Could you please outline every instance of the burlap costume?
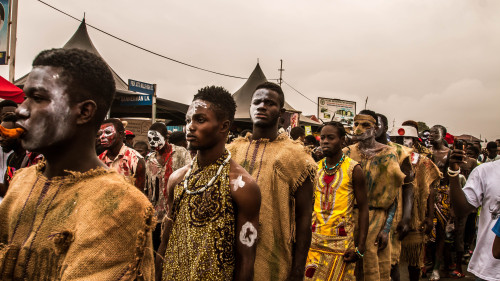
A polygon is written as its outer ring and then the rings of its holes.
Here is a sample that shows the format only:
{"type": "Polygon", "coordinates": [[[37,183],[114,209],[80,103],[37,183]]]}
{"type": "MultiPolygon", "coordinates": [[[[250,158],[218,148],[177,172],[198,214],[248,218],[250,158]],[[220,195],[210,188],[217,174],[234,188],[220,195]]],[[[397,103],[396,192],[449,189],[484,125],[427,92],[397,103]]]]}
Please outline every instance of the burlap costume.
{"type": "Polygon", "coordinates": [[[410,222],[410,226],[411,230],[408,234],[402,241],[401,259],[406,262],[411,266],[422,267],[426,240],[426,236],[421,227],[427,215],[427,202],[431,188],[436,188],[439,184],[441,173],[436,165],[428,158],[422,155],[413,152],[412,157],[412,164],[415,168],[414,195],[412,214],[410,222]],[[415,160],[417,164],[413,164],[415,160]]]}
{"type": "Polygon", "coordinates": [[[229,174],[230,168],[230,163],[224,165],[220,174],[211,186],[204,191],[197,194],[188,194],[184,189],[184,181],[188,180],[188,190],[192,191],[201,190],[214,177],[228,155],[226,151],[216,162],[202,168],[198,167],[196,159],[193,163],[191,176],[186,178],[174,187],[174,200],[172,206],[172,228],[166,251],[162,277],[163,281],[228,280],[233,280],[233,273],[235,265],[235,207],[232,199],[229,174]]]}
{"type": "MultiPolygon", "coordinates": [[[[397,209],[394,218],[390,233],[391,237],[391,265],[395,265],[399,263],[401,251],[401,242],[396,232],[397,226],[402,219],[403,207],[403,193],[401,189],[397,198],[397,209]]],[[[409,158],[412,152],[412,149],[408,147],[392,142],[389,142],[388,145],[396,149],[398,159],[400,167],[407,158],[409,162],[409,158]]]]}
{"type": "Polygon", "coordinates": [[[124,177],[111,170],[100,168],[83,173],[72,172],[67,176],[48,179],[42,174],[44,162],[34,166],[19,170],[14,177],[7,195],[0,206],[0,280],[151,280],[154,276],[153,255],[150,230],[154,223],[153,210],[146,197],[135,187],[126,181],[124,177]]]}
{"type": "Polygon", "coordinates": [[[254,280],[285,280],[291,270],[292,262],[292,247],[295,241],[295,193],[308,177],[313,183],[317,167],[308,150],[298,141],[293,141],[284,133],[278,136],[274,141],[263,139],[252,141],[249,133],[246,137],[235,140],[226,147],[231,151],[233,159],[250,173],[259,185],[261,193],[261,204],[259,222],[259,238],[254,269],[254,280]]]}
{"type": "MultiPolygon", "coordinates": [[[[364,280],[390,280],[391,243],[389,242],[387,247],[381,251],[378,251],[378,246],[374,244],[379,233],[384,228],[387,217],[387,213],[389,209],[395,201],[403,182],[405,175],[401,172],[396,151],[393,147],[387,146],[370,158],[364,157],[358,147],[358,143],[344,148],[344,153],[351,158],[360,163],[365,176],[365,181],[368,193],[367,196],[369,207],[369,225],[366,243],[366,250],[363,260],[363,266],[364,280]]],[[[359,231],[359,226],[356,226],[355,237],[359,231]]],[[[357,221],[357,212],[355,212],[355,221],[357,221]]]]}
{"type": "Polygon", "coordinates": [[[354,270],[355,263],[347,263],[343,262],[345,252],[350,249],[355,250],[354,239],[354,227],[356,223],[353,220],[353,209],[355,200],[352,179],[353,169],[358,163],[347,156],[334,175],[325,174],[323,161],[318,161],[318,170],[315,185],[315,201],[312,222],[312,239],[311,246],[306,263],[305,280],[310,281],[355,281],[354,270]]]}

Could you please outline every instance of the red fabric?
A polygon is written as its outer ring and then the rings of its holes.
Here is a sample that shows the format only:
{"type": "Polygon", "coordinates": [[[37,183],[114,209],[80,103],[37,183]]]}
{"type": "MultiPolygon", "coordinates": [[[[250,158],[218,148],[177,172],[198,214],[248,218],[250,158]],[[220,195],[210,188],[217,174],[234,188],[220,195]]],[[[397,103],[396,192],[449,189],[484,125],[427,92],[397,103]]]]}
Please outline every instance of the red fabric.
{"type": "Polygon", "coordinates": [[[454,136],[448,133],[445,134],[447,135],[443,138],[447,141],[448,144],[453,144],[454,142],[454,136]]]}
{"type": "Polygon", "coordinates": [[[164,164],[166,168],[165,167],[164,180],[163,194],[167,199],[167,184],[170,176],[173,172],[172,165],[172,151],[173,153],[172,147],[169,143],[165,144],[167,146],[165,158],[167,163],[164,164]]]}
{"type": "Polygon", "coordinates": [[[0,98],[7,100],[11,100],[19,104],[23,102],[25,94],[24,93],[21,89],[11,83],[7,80],[1,76],[0,77],[0,98]]]}

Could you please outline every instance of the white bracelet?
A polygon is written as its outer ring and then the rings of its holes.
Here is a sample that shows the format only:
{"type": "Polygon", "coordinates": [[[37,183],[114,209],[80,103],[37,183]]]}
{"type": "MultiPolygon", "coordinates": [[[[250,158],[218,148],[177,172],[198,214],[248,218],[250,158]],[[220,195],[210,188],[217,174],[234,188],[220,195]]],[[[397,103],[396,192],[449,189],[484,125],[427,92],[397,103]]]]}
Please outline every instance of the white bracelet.
{"type": "Polygon", "coordinates": [[[460,167],[458,167],[460,168],[456,171],[451,170],[448,166],[448,172],[447,170],[448,174],[457,175],[461,172],[460,167]]]}

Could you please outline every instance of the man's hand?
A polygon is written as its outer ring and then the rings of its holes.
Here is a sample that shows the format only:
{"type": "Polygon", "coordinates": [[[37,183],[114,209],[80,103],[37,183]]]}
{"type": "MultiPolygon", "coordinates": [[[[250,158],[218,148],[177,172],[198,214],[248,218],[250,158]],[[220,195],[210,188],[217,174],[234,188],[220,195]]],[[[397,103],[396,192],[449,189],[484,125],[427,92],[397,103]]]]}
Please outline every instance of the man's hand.
{"type": "Polygon", "coordinates": [[[380,251],[386,248],[388,244],[388,242],[389,234],[383,230],[379,232],[375,241],[375,245],[378,245],[378,250],[380,251]]]}
{"type": "Polygon", "coordinates": [[[406,237],[410,230],[410,224],[409,220],[406,220],[402,219],[398,224],[396,231],[397,232],[399,237],[398,238],[400,241],[404,239],[406,237]]]}
{"type": "Polygon", "coordinates": [[[432,230],[434,225],[432,219],[428,218],[426,218],[422,223],[420,227],[421,231],[423,231],[426,235],[430,234],[432,230]]]}
{"type": "Polygon", "coordinates": [[[459,169],[459,165],[463,163],[468,163],[464,160],[466,159],[466,155],[464,151],[459,149],[453,149],[450,156],[450,170],[456,171],[459,169]]]}
{"type": "Polygon", "coordinates": [[[356,254],[355,250],[350,249],[352,250],[347,250],[345,254],[344,255],[344,262],[348,263],[352,263],[357,261],[359,260],[359,256],[356,254]]]}

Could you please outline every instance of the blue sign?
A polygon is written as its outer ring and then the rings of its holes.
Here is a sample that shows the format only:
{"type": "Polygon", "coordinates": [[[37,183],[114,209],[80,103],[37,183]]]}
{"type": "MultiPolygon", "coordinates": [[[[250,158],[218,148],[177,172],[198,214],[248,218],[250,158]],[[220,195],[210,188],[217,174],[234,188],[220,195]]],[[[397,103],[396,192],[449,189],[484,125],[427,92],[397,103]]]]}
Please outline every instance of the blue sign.
{"type": "Polygon", "coordinates": [[[155,85],[153,84],[146,83],[129,79],[128,87],[130,91],[138,92],[141,93],[148,94],[152,95],[155,91],[155,85]]]}
{"type": "Polygon", "coordinates": [[[152,105],[152,95],[128,95],[124,96],[120,96],[120,104],[125,106],[129,106],[148,105],[152,105]]]}
{"type": "Polygon", "coordinates": [[[7,56],[7,51],[9,43],[8,33],[9,27],[9,0],[0,0],[0,64],[4,65],[8,63],[7,56]]]}

